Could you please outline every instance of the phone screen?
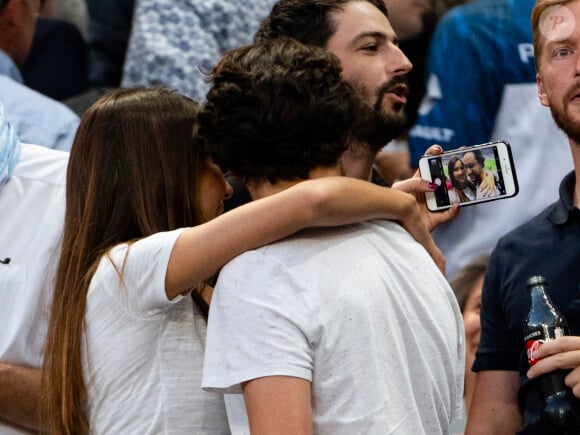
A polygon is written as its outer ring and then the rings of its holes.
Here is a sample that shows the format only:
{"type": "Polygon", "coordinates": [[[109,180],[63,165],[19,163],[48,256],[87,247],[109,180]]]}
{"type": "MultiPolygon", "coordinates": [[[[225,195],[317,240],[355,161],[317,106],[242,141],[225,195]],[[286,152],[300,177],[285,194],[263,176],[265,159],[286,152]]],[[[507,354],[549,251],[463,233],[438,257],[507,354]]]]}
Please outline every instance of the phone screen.
{"type": "Polygon", "coordinates": [[[452,202],[457,202],[462,206],[484,202],[514,196],[517,192],[517,184],[509,144],[502,142],[493,143],[464,148],[447,152],[437,156],[426,156],[421,159],[420,166],[422,177],[437,184],[437,189],[432,193],[426,194],[428,207],[432,210],[438,210],[450,207],[452,202]]]}

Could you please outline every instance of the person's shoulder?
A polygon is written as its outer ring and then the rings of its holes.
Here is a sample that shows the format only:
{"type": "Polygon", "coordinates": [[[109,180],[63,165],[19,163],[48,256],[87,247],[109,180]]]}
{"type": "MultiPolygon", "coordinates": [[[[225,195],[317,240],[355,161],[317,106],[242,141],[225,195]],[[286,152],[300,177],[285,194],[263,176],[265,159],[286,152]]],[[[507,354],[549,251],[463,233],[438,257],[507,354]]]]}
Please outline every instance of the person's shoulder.
{"type": "Polygon", "coordinates": [[[15,177],[23,178],[56,185],[64,185],[66,180],[66,175],[69,156],[68,152],[56,150],[37,145],[22,143],[20,158],[14,172],[15,177]]]}
{"type": "MultiPolygon", "coordinates": [[[[79,119],[77,115],[63,103],[48,97],[7,76],[0,75],[0,90],[4,90],[7,92],[0,92],[3,105],[6,106],[9,102],[20,107],[27,107],[33,113],[39,112],[48,107],[57,111],[58,116],[66,116],[71,119],[79,119]]],[[[55,114],[53,111],[52,115],[54,118],[55,114]]]]}
{"type": "Polygon", "coordinates": [[[307,228],[287,237],[257,248],[245,251],[227,263],[222,270],[222,274],[229,273],[245,273],[248,267],[273,268],[284,268],[289,264],[293,264],[298,256],[306,258],[326,252],[332,255],[341,251],[332,249],[339,244],[348,244],[362,234],[368,235],[376,231],[370,228],[367,222],[362,222],[339,226],[307,228]]]}
{"type": "Polygon", "coordinates": [[[74,135],[80,121],[79,116],[64,104],[48,97],[6,76],[0,75],[0,99],[10,120],[22,141],[39,144],[53,148],[58,146],[57,139],[62,139],[62,135],[74,135]]]}
{"type": "Polygon", "coordinates": [[[376,246],[380,246],[381,255],[387,255],[404,260],[406,258],[411,258],[416,262],[423,261],[429,258],[423,246],[413,238],[413,236],[397,222],[383,219],[361,222],[357,234],[361,237],[354,239],[356,244],[361,238],[369,242],[370,249],[376,246]]]}
{"type": "Polygon", "coordinates": [[[550,225],[548,218],[553,210],[559,204],[559,200],[549,205],[536,215],[513,229],[507,233],[498,240],[497,247],[501,247],[505,248],[509,246],[514,247],[519,247],[524,250],[528,249],[531,244],[538,241],[540,234],[544,232],[550,225]]]}

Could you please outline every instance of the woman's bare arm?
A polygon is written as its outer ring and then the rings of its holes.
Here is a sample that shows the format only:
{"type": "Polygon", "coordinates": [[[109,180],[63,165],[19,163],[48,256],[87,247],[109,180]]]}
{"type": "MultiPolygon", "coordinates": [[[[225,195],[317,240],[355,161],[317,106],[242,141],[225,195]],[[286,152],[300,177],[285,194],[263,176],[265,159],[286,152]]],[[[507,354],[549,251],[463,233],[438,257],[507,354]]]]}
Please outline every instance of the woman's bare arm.
{"type": "Polygon", "coordinates": [[[348,177],[324,177],[299,183],[277,194],[251,202],[228,212],[206,223],[185,230],[176,241],[169,263],[166,278],[166,292],[170,299],[186,291],[215,273],[228,261],[247,250],[258,247],[288,236],[306,227],[342,225],[367,220],[383,218],[399,221],[419,243],[423,244],[440,268],[444,267],[444,259],[421,218],[418,204],[412,195],[348,177]]]}

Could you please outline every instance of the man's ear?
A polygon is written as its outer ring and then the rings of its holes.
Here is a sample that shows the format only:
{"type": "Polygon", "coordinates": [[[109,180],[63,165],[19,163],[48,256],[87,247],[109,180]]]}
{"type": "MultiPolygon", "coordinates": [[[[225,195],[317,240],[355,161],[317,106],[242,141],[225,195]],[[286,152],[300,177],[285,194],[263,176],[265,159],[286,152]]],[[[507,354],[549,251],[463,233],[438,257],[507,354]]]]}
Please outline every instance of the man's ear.
{"type": "Polygon", "coordinates": [[[549,107],[549,103],[547,91],[545,89],[542,77],[541,77],[540,73],[536,73],[536,80],[538,88],[538,94],[541,104],[547,107],[549,107]]]}

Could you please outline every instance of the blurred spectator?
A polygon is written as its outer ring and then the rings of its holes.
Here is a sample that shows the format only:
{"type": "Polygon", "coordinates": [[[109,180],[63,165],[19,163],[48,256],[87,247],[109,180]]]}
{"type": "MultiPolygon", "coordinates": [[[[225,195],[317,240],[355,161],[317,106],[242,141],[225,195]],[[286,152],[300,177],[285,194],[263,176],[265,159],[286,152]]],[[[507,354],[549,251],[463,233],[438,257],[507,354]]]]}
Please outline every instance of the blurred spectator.
{"type": "Polygon", "coordinates": [[[39,10],[40,2],[35,2],[16,0],[0,0],[0,100],[4,106],[7,118],[11,123],[22,141],[37,144],[51,148],[66,150],[70,150],[79,121],[78,117],[65,106],[35,91],[24,85],[20,69],[28,56],[32,42],[39,10]]]}
{"type": "Polygon", "coordinates": [[[208,88],[205,72],[210,71],[221,55],[228,50],[250,43],[261,20],[267,16],[276,0],[207,0],[203,1],[179,0],[137,0],[132,30],[124,68],[122,86],[128,86],[161,84],[177,90],[195,100],[204,101],[208,88]]]}
{"type": "Polygon", "coordinates": [[[54,18],[42,18],[37,21],[35,33],[31,49],[22,69],[22,74],[25,84],[35,90],[51,98],[61,101],[87,91],[89,86],[87,75],[88,70],[87,45],[80,32],[71,22],[54,18]]]}
{"type": "MultiPolygon", "coordinates": [[[[0,103],[0,332],[0,435],[22,434],[38,428],[38,416],[40,377],[39,367],[41,363],[54,275],[59,254],[65,207],[65,181],[68,158],[68,153],[47,149],[43,147],[21,143],[6,118],[0,103]]],[[[25,3],[18,0],[14,3],[25,3]]]]}
{"type": "Polygon", "coordinates": [[[88,17],[87,2],[84,0],[47,0],[44,9],[44,11],[48,13],[50,17],[67,21],[74,25],[79,31],[85,40],[87,39],[88,31],[88,17]]]}
{"type": "MultiPolygon", "coordinates": [[[[135,0],[87,0],[89,20],[88,27],[89,61],[89,81],[91,88],[114,88],[120,85],[125,57],[131,29],[135,0]]],[[[142,64],[139,66],[146,69],[146,65],[142,64]]],[[[175,1],[171,3],[179,3],[175,1]]]]}
{"type": "Polygon", "coordinates": [[[465,3],[471,0],[431,0],[430,2],[435,12],[438,16],[442,16],[449,10],[454,7],[465,3]]]}
{"type": "Polygon", "coordinates": [[[483,281],[489,258],[488,253],[477,257],[460,270],[457,273],[450,282],[452,288],[454,292],[461,310],[463,318],[465,333],[465,358],[464,411],[462,419],[453,422],[451,429],[451,433],[462,433],[465,427],[466,419],[472,399],[475,383],[476,374],[471,370],[474,360],[481,333],[480,313],[481,299],[483,281]]]}

